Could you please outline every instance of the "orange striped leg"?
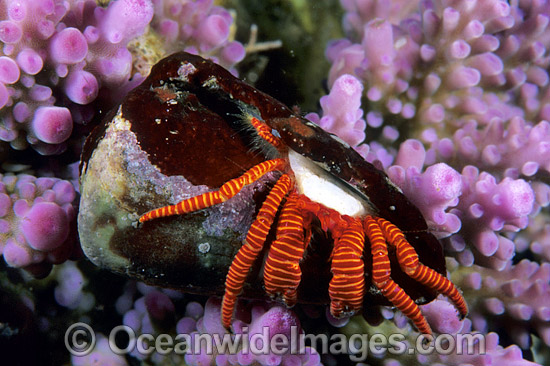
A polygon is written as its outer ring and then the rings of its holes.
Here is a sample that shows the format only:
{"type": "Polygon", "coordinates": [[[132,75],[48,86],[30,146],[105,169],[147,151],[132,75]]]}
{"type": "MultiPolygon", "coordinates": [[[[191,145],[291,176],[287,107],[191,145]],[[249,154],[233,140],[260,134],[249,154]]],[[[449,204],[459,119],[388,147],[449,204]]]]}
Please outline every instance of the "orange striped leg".
{"type": "Polygon", "coordinates": [[[265,124],[257,118],[250,116],[249,120],[250,122],[256,130],[259,136],[275,147],[280,147],[281,143],[280,139],[276,137],[271,133],[272,129],[265,124]]]}
{"type": "Polygon", "coordinates": [[[374,284],[381,290],[382,294],[404,314],[413,321],[418,330],[422,333],[427,334],[431,334],[431,328],[422,314],[418,306],[390,277],[391,272],[386,240],[378,223],[374,217],[367,216],[364,222],[364,227],[367,237],[369,238],[373,260],[372,267],[372,276],[374,284]]]}
{"type": "Polygon", "coordinates": [[[254,182],[270,171],[281,170],[286,164],[284,159],[268,160],[256,165],[239,177],[231,180],[222,185],[219,190],[202,194],[179,202],[175,205],[165,206],[148,212],[139,218],[140,222],[148,221],[156,218],[175,215],[180,215],[200,210],[226,201],[234,196],[245,186],[254,182]]]}
{"type": "Polygon", "coordinates": [[[291,194],[288,198],[282,209],[277,226],[276,238],[271,245],[265,265],[264,270],[264,282],[267,293],[271,295],[282,294],[285,304],[290,307],[294,305],[297,299],[297,289],[300,282],[302,273],[299,264],[303,256],[306,244],[304,238],[304,218],[296,203],[296,194],[291,194]]]}
{"type": "Polygon", "coordinates": [[[255,220],[249,230],[246,239],[233,260],[226,278],[225,287],[225,292],[222,303],[222,324],[229,329],[233,314],[237,297],[240,293],[250,268],[262,249],[276,214],[283,199],[289,191],[291,186],[290,176],[286,175],[281,176],[271,191],[262,205],[255,220]]]}
{"type": "Polygon", "coordinates": [[[439,273],[419,262],[418,256],[415,250],[406,239],[400,229],[385,219],[377,218],[386,239],[389,244],[395,247],[398,261],[402,270],[412,278],[432,289],[450,298],[453,302],[458,310],[462,319],[468,314],[468,307],[463,297],[453,283],[439,273]]]}
{"type": "Polygon", "coordinates": [[[337,318],[344,316],[352,315],[362,307],[365,285],[364,263],[362,257],[364,246],[364,233],[360,220],[350,218],[348,226],[344,230],[341,236],[335,239],[335,244],[332,255],[332,260],[331,269],[333,276],[329,285],[329,294],[331,301],[331,314],[337,318]]]}

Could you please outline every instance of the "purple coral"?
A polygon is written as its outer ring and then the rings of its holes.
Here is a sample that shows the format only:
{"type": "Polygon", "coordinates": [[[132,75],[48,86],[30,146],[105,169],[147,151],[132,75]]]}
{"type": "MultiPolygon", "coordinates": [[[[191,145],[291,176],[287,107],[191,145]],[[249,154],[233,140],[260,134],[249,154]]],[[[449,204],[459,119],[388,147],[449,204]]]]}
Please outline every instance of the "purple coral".
{"type": "Polygon", "coordinates": [[[144,29],[152,19],[153,13],[153,4],[148,0],[118,0],[111,4],[100,21],[100,30],[108,41],[113,44],[124,43],[143,33],[144,29]]]}
{"type": "Polygon", "coordinates": [[[488,121],[495,115],[522,113],[520,108],[498,108],[507,104],[506,95],[487,92],[474,99],[470,91],[481,90],[478,86],[500,86],[505,91],[516,88],[523,105],[544,107],[533,99],[540,95],[538,88],[545,88],[548,78],[543,70],[548,62],[543,56],[548,40],[543,35],[548,23],[545,19],[548,12],[548,4],[524,2],[521,6],[511,7],[507,2],[499,0],[486,0],[469,3],[451,1],[395,2],[385,7],[374,1],[342,1],[347,12],[345,22],[351,40],[339,40],[327,48],[327,55],[332,64],[328,83],[333,83],[340,74],[351,73],[365,81],[367,98],[377,110],[388,116],[394,115],[406,120],[416,119],[437,125],[442,121],[474,113],[476,119],[488,121]],[[530,60],[519,65],[512,60],[530,60]],[[395,108],[396,103],[403,107],[395,108]]]}
{"type": "Polygon", "coordinates": [[[196,326],[197,332],[190,334],[196,338],[199,334],[207,333],[211,335],[217,334],[222,337],[246,337],[250,348],[240,348],[238,352],[229,354],[206,354],[206,349],[202,348],[200,353],[186,354],[185,361],[190,365],[210,364],[215,363],[219,365],[283,365],[287,364],[296,365],[320,365],[320,355],[313,349],[309,347],[300,350],[297,345],[298,354],[293,354],[289,342],[286,352],[271,349],[273,337],[286,338],[288,342],[292,340],[291,334],[301,335],[300,321],[292,311],[280,306],[276,306],[266,309],[265,305],[257,305],[252,308],[250,322],[237,319],[233,321],[232,325],[235,335],[230,335],[221,324],[221,302],[217,299],[210,298],[206,303],[203,317],[198,319],[196,326]],[[270,346],[258,343],[251,345],[257,339],[263,341],[270,341],[270,346]],[[260,335],[267,335],[267,338],[261,338],[260,335]]]}
{"type": "Polygon", "coordinates": [[[462,181],[459,173],[446,164],[440,163],[429,166],[425,172],[421,173],[425,160],[426,153],[422,144],[417,140],[407,140],[401,145],[394,165],[388,168],[388,175],[403,191],[423,213],[430,227],[443,238],[457,232],[461,226],[460,218],[456,214],[447,212],[449,208],[457,205],[462,191],[462,181]]]}
{"type": "Polygon", "coordinates": [[[49,144],[59,144],[68,139],[72,131],[72,118],[70,112],[67,108],[52,106],[43,106],[36,109],[31,125],[34,135],[40,140],[49,144]]]}
{"type": "Polygon", "coordinates": [[[88,123],[95,112],[91,105],[100,95],[107,108],[143,78],[133,71],[134,59],[128,47],[129,42],[142,35],[151,21],[154,29],[165,37],[164,55],[184,48],[216,59],[229,68],[244,57],[244,48],[240,43],[228,40],[233,19],[226,9],[212,6],[212,1],[140,0],[112,0],[106,8],[101,8],[92,0],[24,0],[3,2],[0,6],[0,41],[4,43],[3,54],[0,58],[0,139],[9,142],[14,149],[23,149],[29,144],[42,154],[50,155],[64,151],[75,122],[88,123]]]}
{"type": "Polygon", "coordinates": [[[100,366],[127,366],[128,363],[123,355],[119,355],[113,352],[110,346],[108,338],[102,334],[98,334],[96,344],[91,353],[83,356],[79,356],[71,355],[71,366],[87,366],[91,365],[100,366]]]}
{"type": "MultiPolygon", "coordinates": [[[[475,163],[478,167],[493,171],[502,171],[505,176],[516,178],[520,176],[533,177],[539,172],[550,171],[549,161],[550,155],[550,124],[544,120],[533,124],[520,117],[513,117],[507,122],[500,118],[493,118],[487,125],[480,126],[476,121],[470,121],[459,128],[451,139],[433,140],[427,139],[431,145],[430,153],[436,154],[443,159],[455,158],[458,164],[475,163]]],[[[545,198],[541,197],[536,200],[542,205],[546,205],[545,198]]]]}
{"type": "Polygon", "coordinates": [[[50,267],[52,263],[61,263],[76,251],[74,238],[70,233],[74,229],[76,214],[72,205],[76,195],[73,185],[69,182],[55,178],[38,178],[28,175],[6,175],[2,177],[0,199],[0,215],[1,237],[0,248],[5,261],[11,266],[26,268],[33,272],[50,267]]]}
{"type": "Polygon", "coordinates": [[[472,351],[467,351],[457,352],[458,346],[449,352],[445,352],[441,354],[434,352],[428,355],[404,356],[399,361],[391,357],[386,357],[384,361],[384,365],[389,366],[398,366],[402,364],[409,364],[413,363],[422,364],[453,365],[510,365],[533,366],[538,365],[523,359],[521,349],[515,345],[509,346],[505,348],[499,345],[499,338],[498,334],[492,332],[484,336],[484,348],[481,347],[481,340],[474,338],[476,342],[467,342],[468,337],[458,338],[464,335],[474,337],[480,333],[472,332],[470,323],[467,319],[459,333],[452,336],[454,341],[447,344],[456,344],[462,339],[462,349],[466,350],[471,346],[472,351]]]}
{"type": "MultiPolygon", "coordinates": [[[[332,63],[329,80],[333,87],[329,96],[336,101],[338,95],[346,95],[338,88],[339,77],[354,75],[367,86],[363,94],[370,106],[365,120],[370,127],[384,127],[383,136],[391,143],[398,135],[387,138],[389,131],[396,133],[401,125],[413,130],[420,140],[407,140],[400,146],[395,163],[390,167],[393,151],[373,142],[360,150],[367,160],[381,160],[389,175],[423,212],[431,228],[443,237],[462,231],[450,239],[448,248],[465,264],[478,263],[501,269],[515,252],[512,242],[502,236],[501,232],[515,232],[527,226],[528,215],[547,205],[550,189],[545,183],[532,181],[540,171],[547,171],[550,140],[550,129],[546,121],[530,120],[542,116],[536,110],[545,111],[548,57],[543,57],[548,39],[542,35],[548,24],[548,4],[524,2],[513,6],[501,0],[488,0],[464,3],[443,0],[406,3],[400,1],[384,6],[374,1],[342,1],[347,12],[344,23],[350,39],[337,40],[327,48],[327,56],[332,63]],[[531,183],[526,182],[521,177],[530,177],[531,183]],[[513,60],[525,61],[518,66],[513,60]],[[469,243],[474,249],[464,249],[469,243]]],[[[364,131],[356,130],[342,121],[334,119],[335,124],[328,127],[351,141],[364,139],[364,131]]],[[[331,112],[323,110],[327,115],[317,120],[330,119],[331,112]]]]}
{"type": "MultiPolygon", "coordinates": [[[[511,298],[488,301],[486,309],[476,305],[485,295],[465,290],[466,301],[473,304],[474,329],[486,332],[499,323],[516,335],[515,341],[525,348],[529,346],[528,334],[535,332],[547,343],[548,318],[532,314],[546,314],[546,309],[524,303],[517,293],[529,292],[533,299],[548,299],[545,272],[550,245],[547,207],[550,202],[550,188],[546,179],[550,146],[550,100],[548,66],[550,3],[546,1],[515,1],[493,0],[461,1],[443,0],[409,1],[341,0],[346,13],[343,24],[348,37],[330,43],[325,53],[332,65],[329,74],[330,98],[345,94],[336,87],[340,77],[353,75],[366,87],[362,95],[363,105],[348,109],[364,108],[367,127],[382,130],[377,141],[341,121],[329,128],[342,136],[351,135],[366,140],[360,151],[370,161],[380,160],[390,177],[421,210],[431,228],[442,240],[447,254],[455,257],[461,265],[452,269],[461,273],[481,268],[481,279],[493,284],[520,278],[521,286],[515,283],[493,288],[512,294],[511,298]],[[522,262],[514,265],[514,255],[539,258],[543,263],[537,271],[542,278],[525,275],[527,265],[522,262]],[[527,329],[518,332],[525,324],[503,321],[502,313],[515,319],[529,318],[527,329]],[[391,145],[401,138],[408,138],[397,147],[391,145]]],[[[438,303],[426,306],[427,315],[435,318],[434,323],[446,324],[438,311],[431,311],[438,303]]]]}
{"type": "Polygon", "coordinates": [[[234,20],[229,11],[221,7],[213,5],[213,0],[199,0],[195,1],[183,0],[154,0],[155,14],[151,24],[154,29],[163,37],[166,54],[182,50],[192,53],[207,56],[226,68],[231,68],[245,57],[245,49],[241,43],[230,40],[230,28],[234,20]]]}
{"type": "MultiPolygon", "coordinates": [[[[314,349],[307,347],[300,349],[298,344],[294,355],[289,345],[287,352],[280,352],[280,348],[272,349],[272,338],[277,337],[285,337],[289,340],[303,333],[297,316],[290,310],[280,306],[271,306],[265,303],[256,303],[251,309],[239,307],[235,319],[232,324],[233,333],[229,333],[221,323],[221,301],[217,298],[210,298],[204,306],[196,302],[187,302],[182,316],[176,323],[175,330],[180,340],[187,339],[187,350],[183,356],[187,365],[203,365],[207,364],[226,365],[320,365],[320,356],[314,349]],[[212,343],[212,348],[204,340],[206,336],[212,343]],[[269,341],[269,345],[260,344],[264,340],[269,341]]],[[[137,299],[130,310],[128,300],[123,298],[136,292],[130,286],[117,303],[117,307],[123,315],[123,324],[130,327],[138,335],[144,333],[157,335],[163,332],[170,332],[173,327],[173,322],[166,323],[166,319],[171,319],[178,311],[175,302],[178,296],[173,297],[157,289],[139,284],[138,289],[145,295],[137,299]],[[163,324],[168,326],[163,329],[163,324]]],[[[151,357],[154,363],[162,362],[164,356],[154,353],[151,357]]],[[[149,356],[132,350],[131,354],[140,359],[145,359],[149,356]]]]}
{"type": "Polygon", "coordinates": [[[461,230],[461,236],[451,238],[449,247],[465,265],[471,265],[474,260],[474,254],[478,256],[478,262],[496,268],[501,268],[514,256],[514,247],[511,241],[497,234],[501,231],[515,232],[526,227],[528,222],[528,216],[533,210],[535,199],[534,191],[526,181],[507,177],[498,183],[494,177],[486,172],[480,173],[478,169],[472,166],[463,167],[462,175],[445,163],[440,163],[429,166],[424,173],[420,173],[427,156],[423,146],[418,140],[408,140],[401,145],[396,160],[396,164],[388,168],[388,175],[423,212],[431,228],[441,237],[447,237],[461,230]],[[475,252],[465,247],[464,240],[470,243],[475,252]]]}
{"type": "MultiPolygon", "coordinates": [[[[139,288],[144,295],[136,300],[133,305],[133,308],[129,309],[125,306],[119,303],[119,312],[123,313],[123,324],[131,328],[134,333],[138,336],[145,333],[156,335],[160,334],[172,327],[175,314],[175,306],[172,299],[165,293],[157,289],[141,284],[139,288]]],[[[137,347],[129,350],[131,355],[137,359],[144,360],[150,356],[153,360],[158,361],[162,360],[164,356],[157,353],[150,355],[150,353],[141,353],[137,347]]],[[[131,295],[133,288],[130,288],[131,295]]]]}
{"type": "Polygon", "coordinates": [[[525,259],[515,265],[509,265],[502,271],[474,266],[468,269],[460,270],[459,284],[466,293],[484,293],[469,303],[474,311],[472,321],[475,328],[484,332],[489,329],[488,318],[481,314],[489,313],[491,317],[506,318],[506,322],[515,330],[509,334],[522,348],[527,348],[530,343],[530,332],[536,333],[546,345],[550,345],[550,263],[539,264],[525,259]]]}
{"type": "Polygon", "coordinates": [[[545,114],[548,109],[548,59],[545,55],[549,40],[544,35],[548,25],[549,5],[545,2],[521,2],[512,6],[503,0],[485,0],[469,3],[449,1],[397,2],[384,6],[375,1],[342,1],[346,10],[345,23],[351,39],[338,40],[328,47],[327,56],[332,63],[329,81],[332,85],[341,74],[356,75],[367,87],[364,95],[370,104],[366,122],[373,126],[382,125],[381,121],[390,120],[395,124],[412,123],[417,137],[427,144],[434,144],[441,160],[454,162],[461,168],[468,163],[484,168],[501,171],[507,176],[518,179],[518,174],[533,176],[540,169],[547,170],[548,144],[548,130],[545,114]],[[438,135],[453,135],[452,139],[437,139],[438,135]],[[377,116],[375,124],[369,123],[369,115],[377,116]]]}
{"type": "Polygon", "coordinates": [[[77,309],[83,312],[89,311],[95,304],[95,299],[93,294],[83,290],[87,282],[83,274],[73,261],[66,262],[56,269],[56,276],[58,284],[54,290],[54,296],[57,303],[62,306],[71,309],[77,309]]]}
{"type": "Polygon", "coordinates": [[[506,238],[499,237],[498,232],[503,231],[514,232],[526,227],[528,222],[528,215],[532,212],[534,204],[534,192],[528,183],[521,179],[515,180],[507,177],[498,183],[493,176],[485,172],[479,173],[478,169],[468,165],[463,171],[463,193],[458,206],[464,221],[462,236],[474,245],[478,253],[485,257],[491,257],[483,260],[482,264],[501,269],[514,254],[514,248],[506,238]]]}
{"type": "MultiPolygon", "coordinates": [[[[13,1],[0,2],[0,40],[3,46],[0,58],[0,140],[9,142],[12,148],[21,150],[30,145],[41,154],[48,155],[62,153],[69,145],[71,136],[84,131],[74,123],[85,124],[91,121],[96,111],[107,108],[142,79],[133,68],[136,60],[130,51],[129,43],[142,35],[155,16],[155,26],[174,16],[173,24],[182,32],[172,40],[166,39],[164,52],[186,47],[219,59],[229,68],[244,57],[244,49],[240,43],[228,40],[233,19],[226,9],[213,6],[211,1],[177,1],[123,0],[111,1],[106,8],[99,7],[94,0],[63,0],[13,1]]],[[[18,220],[5,230],[2,248],[6,260],[11,265],[24,267],[41,262],[57,263],[68,257],[68,253],[62,254],[61,249],[68,250],[66,245],[60,245],[65,240],[74,240],[74,235],[67,239],[68,216],[61,213],[59,207],[68,201],[53,203],[35,204],[24,220],[18,220]],[[13,239],[8,238],[19,229],[23,230],[13,239]],[[37,250],[48,254],[48,258],[38,254],[37,250]]]]}
{"type": "Polygon", "coordinates": [[[366,124],[364,119],[362,119],[363,111],[361,108],[361,98],[363,90],[363,86],[359,80],[351,75],[344,74],[335,81],[330,94],[321,98],[320,103],[323,110],[323,117],[319,118],[318,114],[312,113],[305,117],[318,124],[324,129],[338,136],[351,146],[355,147],[362,143],[365,138],[365,131],[366,124]]]}
{"type": "Polygon", "coordinates": [[[152,3],[146,0],[121,0],[112,2],[106,9],[98,8],[94,1],[87,0],[55,1],[9,1],[3,3],[0,37],[5,45],[0,67],[2,83],[0,87],[0,103],[2,107],[2,140],[9,141],[14,148],[21,149],[30,144],[42,154],[59,153],[65,149],[65,143],[71,134],[73,127],[72,111],[90,103],[97,97],[100,88],[118,87],[128,82],[131,76],[132,57],[126,47],[127,41],[143,32],[153,15],[152,3]],[[60,98],[64,94],[68,100],[60,98]]]}

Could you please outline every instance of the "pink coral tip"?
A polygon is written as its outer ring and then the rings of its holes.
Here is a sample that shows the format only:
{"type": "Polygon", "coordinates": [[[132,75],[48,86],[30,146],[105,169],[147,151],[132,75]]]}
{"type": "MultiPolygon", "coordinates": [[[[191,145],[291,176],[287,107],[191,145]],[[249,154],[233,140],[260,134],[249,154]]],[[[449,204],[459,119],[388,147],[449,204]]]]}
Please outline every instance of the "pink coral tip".
{"type": "Polygon", "coordinates": [[[0,21],[0,41],[1,41],[7,44],[15,44],[20,40],[22,35],[22,31],[20,27],[16,23],[9,21],[0,21]]]}
{"type": "Polygon", "coordinates": [[[15,1],[10,1],[12,2],[8,2],[7,8],[7,12],[8,16],[11,20],[17,21],[21,21],[26,17],[27,13],[27,2],[15,1]]]}
{"type": "Polygon", "coordinates": [[[43,65],[43,61],[39,54],[35,50],[27,48],[19,52],[16,58],[17,62],[19,66],[24,72],[28,74],[33,75],[37,74],[42,69],[43,65]]]}
{"type": "Polygon", "coordinates": [[[478,84],[481,78],[481,74],[477,69],[461,66],[459,66],[448,74],[447,81],[449,88],[454,89],[460,89],[474,86],[478,84]]]}
{"type": "Polygon", "coordinates": [[[454,334],[460,331],[463,325],[462,322],[457,315],[457,311],[452,304],[444,300],[436,300],[428,304],[422,306],[422,312],[428,319],[430,324],[437,333],[447,333],[454,334]]]}
{"type": "Polygon", "coordinates": [[[502,209],[505,211],[500,214],[513,218],[527,215],[532,211],[534,203],[534,193],[529,183],[521,179],[515,180],[506,178],[498,185],[498,192],[500,193],[503,200],[503,205],[502,209]]]}
{"type": "Polygon", "coordinates": [[[31,88],[29,92],[29,96],[30,96],[32,100],[41,102],[43,101],[47,101],[52,95],[52,91],[48,86],[36,84],[31,87],[31,88]]]}
{"type": "Polygon", "coordinates": [[[446,164],[444,163],[438,163],[427,168],[425,173],[426,179],[423,183],[425,190],[433,195],[432,199],[437,200],[450,200],[460,195],[462,188],[462,182],[460,174],[455,170],[446,164]]]}
{"type": "Polygon", "coordinates": [[[101,27],[103,32],[110,43],[117,44],[128,40],[142,34],[145,28],[149,23],[153,16],[153,3],[149,0],[119,0],[110,3],[107,9],[104,21],[101,27]]]}
{"type": "Polygon", "coordinates": [[[18,244],[14,239],[10,238],[7,241],[2,253],[5,261],[9,266],[16,267],[23,267],[27,266],[32,263],[32,256],[29,248],[24,247],[18,244]]]}
{"type": "Polygon", "coordinates": [[[486,76],[499,75],[503,70],[504,66],[502,60],[498,56],[493,53],[488,52],[478,55],[472,56],[468,62],[469,65],[477,69],[482,75],[486,76]]]}
{"type": "Polygon", "coordinates": [[[399,165],[406,169],[411,166],[418,168],[419,170],[423,167],[426,156],[426,152],[421,142],[417,140],[413,139],[409,139],[402,143],[399,149],[395,163],[395,165],[399,165]]]}
{"type": "Polygon", "coordinates": [[[13,111],[13,115],[16,121],[19,122],[23,122],[32,115],[30,109],[26,103],[22,102],[19,102],[14,106],[13,111]]]}
{"type": "Polygon", "coordinates": [[[234,41],[224,46],[223,50],[221,55],[224,60],[232,64],[238,63],[244,59],[246,52],[244,46],[240,42],[234,41]]]}
{"type": "Polygon", "coordinates": [[[38,107],[35,113],[32,123],[32,129],[37,138],[47,143],[56,144],[63,142],[70,136],[73,126],[71,115],[68,109],[63,107],[49,106],[38,107]]]}
{"type": "Polygon", "coordinates": [[[35,249],[43,251],[51,251],[59,247],[65,240],[69,233],[69,221],[63,209],[53,202],[41,202],[33,205],[31,209],[26,214],[21,223],[21,229],[25,238],[30,246],[35,249]]]}
{"type": "Polygon", "coordinates": [[[83,60],[88,52],[88,45],[85,37],[78,29],[70,27],[64,29],[52,37],[50,44],[50,55],[54,61],[66,64],[72,64],[77,63],[83,60]]]}
{"type": "Polygon", "coordinates": [[[12,84],[18,81],[20,76],[20,71],[18,66],[16,62],[11,58],[3,55],[0,59],[0,82],[7,84],[12,84]]]}
{"type": "Polygon", "coordinates": [[[461,39],[455,41],[450,45],[449,50],[450,56],[455,59],[463,59],[467,57],[470,53],[471,49],[470,45],[468,43],[461,39]]]}
{"type": "Polygon", "coordinates": [[[71,101],[83,105],[85,105],[93,101],[97,96],[99,88],[97,80],[93,74],[83,70],[78,70],[70,73],[66,80],[65,87],[65,92],[71,101]]]}
{"type": "Polygon", "coordinates": [[[201,48],[204,50],[208,50],[216,47],[220,45],[226,40],[229,35],[229,25],[227,22],[226,18],[221,15],[216,14],[208,16],[200,25],[197,30],[197,37],[204,43],[201,48]]]}
{"type": "Polygon", "coordinates": [[[98,60],[95,66],[102,80],[109,83],[119,83],[127,80],[130,74],[132,63],[132,54],[125,48],[120,48],[114,56],[102,58],[98,60]]]}

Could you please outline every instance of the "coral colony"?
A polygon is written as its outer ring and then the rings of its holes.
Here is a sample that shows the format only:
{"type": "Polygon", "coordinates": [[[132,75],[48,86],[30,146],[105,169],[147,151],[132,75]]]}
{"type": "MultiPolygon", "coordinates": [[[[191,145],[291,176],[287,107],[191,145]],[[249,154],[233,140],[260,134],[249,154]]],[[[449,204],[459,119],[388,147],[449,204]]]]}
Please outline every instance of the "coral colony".
{"type": "MultiPolygon", "coordinates": [[[[422,212],[431,229],[444,245],[450,279],[462,290],[471,314],[460,323],[451,304],[442,298],[421,307],[436,333],[484,335],[486,352],[479,352],[479,343],[469,355],[452,350],[446,354],[369,354],[360,361],[368,364],[523,365],[548,362],[550,342],[550,225],[548,221],[550,156],[550,92],[548,70],[550,62],[550,2],[539,0],[393,0],[343,0],[345,38],[331,42],[327,47],[329,94],[321,98],[319,111],[306,116],[357,149],[363,157],[381,167],[422,212]]],[[[0,280],[0,343],[12,345],[1,353],[7,361],[32,362],[56,356],[50,364],[97,365],[161,364],[165,362],[194,365],[308,365],[353,362],[351,348],[336,355],[308,345],[301,354],[251,354],[238,347],[233,353],[208,353],[202,348],[183,354],[140,353],[114,354],[107,342],[111,328],[124,323],[139,333],[223,336],[227,331],[220,325],[220,299],[195,297],[119,279],[119,294],[107,296],[97,271],[81,258],[76,232],[78,194],[73,165],[61,168],[52,163],[60,156],[77,163],[84,132],[98,111],[107,111],[146,76],[148,65],[179,49],[203,55],[231,69],[246,56],[243,45],[231,38],[232,13],[205,0],[119,0],[100,5],[92,0],[4,0],[0,2],[0,134],[3,148],[0,202],[0,250],[5,262],[0,280]],[[79,320],[89,324],[98,333],[95,349],[86,356],[70,356],[63,344],[64,331],[79,320]],[[35,156],[42,166],[18,168],[12,156],[35,156]],[[46,342],[48,351],[31,353],[27,347],[46,342]],[[54,267],[51,275],[41,280],[31,280],[27,272],[43,278],[54,267]],[[96,309],[113,313],[107,317],[96,309]]],[[[297,329],[300,334],[309,332],[308,326],[324,319],[316,307],[298,306],[295,310],[259,301],[239,304],[232,337],[250,338],[268,326],[271,338],[297,329]]],[[[406,344],[413,345],[418,334],[403,315],[383,307],[378,325],[370,325],[360,315],[345,322],[332,320],[320,331],[329,334],[406,334],[406,344]]]]}

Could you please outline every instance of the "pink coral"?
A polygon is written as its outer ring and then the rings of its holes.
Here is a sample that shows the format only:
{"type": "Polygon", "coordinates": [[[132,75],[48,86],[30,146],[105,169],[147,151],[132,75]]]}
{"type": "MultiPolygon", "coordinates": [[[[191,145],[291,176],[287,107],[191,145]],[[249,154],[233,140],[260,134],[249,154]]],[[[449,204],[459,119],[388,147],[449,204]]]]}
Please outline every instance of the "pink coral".
{"type": "Polygon", "coordinates": [[[112,2],[107,9],[98,8],[94,1],[87,0],[55,1],[4,1],[0,16],[3,25],[0,34],[5,45],[0,66],[1,74],[0,99],[2,119],[2,140],[11,142],[12,148],[23,149],[28,143],[44,155],[62,152],[73,128],[73,118],[71,111],[75,107],[71,103],[82,106],[91,103],[97,96],[100,88],[118,86],[130,82],[132,57],[126,47],[128,40],[142,33],[154,14],[150,1],[122,0],[112,2]],[[69,103],[57,95],[60,91],[67,96],[69,103]],[[118,12],[122,12],[126,15],[121,19],[118,12]],[[126,23],[119,20],[124,18],[126,23]]]}
{"type": "Polygon", "coordinates": [[[321,98],[320,103],[323,110],[323,117],[321,118],[315,114],[310,114],[305,117],[317,123],[326,130],[337,135],[350,145],[354,147],[362,143],[365,137],[364,130],[366,126],[361,107],[361,98],[363,87],[360,81],[351,75],[345,74],[336,80],[330,94],[321,98]]]}
{"type": "Polygon", "coordinates": [[[34,273],[49,272],[50,265],[65,261],[68,257],[77,252],[75,245],[75,237],[69,234],[75,229],[76,214],[72,204],[76,195],[73,185],[69,182],[54,178],[37,178],[27,175],[7,175],[2,177],[0,199],[1,208],[0,212],[2,216],[0,220],[1,233],[0,240],[0,248],[5,260],[10,266],[27,268],[34,273]]]}
{"type": "Polygon", "coordinates": [[[143,79],[142,75],[133,75],[133,57],[128,48],[128,43],[143,34],[149,24],[165,38],[164,50],[157,50],[165,54],[184,49],[212,57],[227,67],[231,67],[245,56],[244,48],[240,43],[228,40],[233,20],[229,12],[222,8],[213,6],[212,1],[162,0],[112,0],[106,8],[99,7],[94,0],[23,0],[19,1],[5,1],[0,4],[0,39],[4,44],[0,57],[0,139],[9,142],[14,149],[23,149],[30,144],[39,152],[46,155],[57,154],[65,150],[73,128],[73,122],[88,123],[95,112],[92,104],[100,95],[107,108],[114,102],[143,79]]]}
{"type": "Polygon", "coordinates": [[[213,5],[213,0],[198,0],[194,1],[184,0],[154,0],[155,14],[151,24],[156,31],[163,37],[167,54],[183,50],[191,53],[200,54],[212,59],[219,64],[227,68],[231,68],[244,58],[245,52],[244,47],[238,42],[230,40],[230,26],[234,22],[230,12],[221,7],[213,5]]]}
{"type": "Polygon", "coordinates": [[[429,166],[422,174],[426,153],[422,144],[416,140],[407,140],[401,145],[394,165],[388,168],[388,175],[422,211],[430,227],[441,237],[445,237],[457,232],[461,227],[460,219],[455,213],[445,212],[456,206],[462,193],[462,181],[459,173],[447,164],[440,163],[429,166]]]}
{"type": "Polygon", "coordinates": [[[480,314],[488,313],[493,317],[504,318],[515,330],[509,334],[522,348],[527,348],[530,343],[530,331],[536,332],[546,345],[550,345],[550,300],[550,263],[539,264],[525,259],[515,265],[507,265],[505,270],[501,271],[475,266],[469,269],[461,270],[460,285],[466,293],[482,293],[478,300],[472,301],[470,306],[475,310],[472,320],[475,328],[481,331],[486,331],[489,327],[488,318],[480,314]]]}

